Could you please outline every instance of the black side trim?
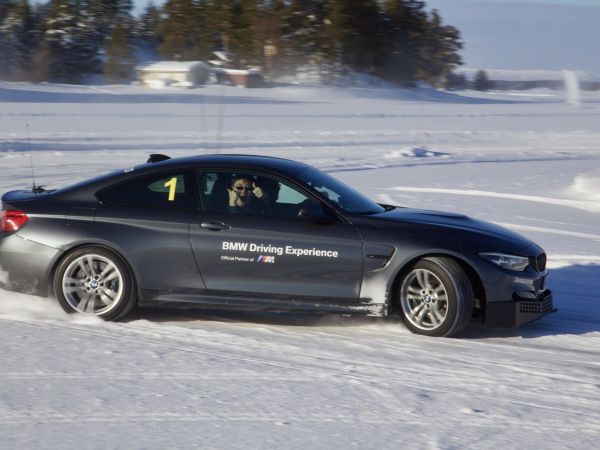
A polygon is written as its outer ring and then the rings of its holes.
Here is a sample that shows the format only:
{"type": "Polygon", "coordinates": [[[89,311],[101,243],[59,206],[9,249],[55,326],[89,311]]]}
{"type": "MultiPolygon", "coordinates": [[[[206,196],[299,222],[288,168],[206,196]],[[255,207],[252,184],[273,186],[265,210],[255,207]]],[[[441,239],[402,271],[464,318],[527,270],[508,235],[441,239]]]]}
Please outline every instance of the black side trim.
{"type": "Polygon", "coordinates": [[[140,294],[139,306],[169,306],[174,305],[212,309],[227,309],[231,308],[245,310],[298,311],[331,312],[346,313],[367,314],[372,312],[373,306],[369,299],[365,299],[360,303],[353,302],[317,301],[286,299],[268,299],[248,298],[214,295],[199,293],[179,293],[142,290],[140,294]]]}

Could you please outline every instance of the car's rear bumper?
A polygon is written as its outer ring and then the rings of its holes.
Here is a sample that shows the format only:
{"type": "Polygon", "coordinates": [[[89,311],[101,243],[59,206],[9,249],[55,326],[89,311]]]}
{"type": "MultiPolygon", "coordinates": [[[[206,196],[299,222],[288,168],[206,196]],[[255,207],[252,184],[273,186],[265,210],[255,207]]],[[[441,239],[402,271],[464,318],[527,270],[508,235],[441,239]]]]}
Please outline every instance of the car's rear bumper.
{"type": "Polygon", "coordinates": [[[47,296],[50,271],[54,263],[62,251],[22,238],[15,234],[0,234],[0,288],[36,295],[47,296]]]}
{"type": "Polygon", "coordinates": [[[491,328],[508,328],[517,327],[524,324],[538,319],[557,310],[553,306],[552,292],[548,289],[544,289],[534,298],[521,298],[515,295],[514,300],[509,302],[496,302],[487,304],[486,309],[485,326],[491,328]]]}

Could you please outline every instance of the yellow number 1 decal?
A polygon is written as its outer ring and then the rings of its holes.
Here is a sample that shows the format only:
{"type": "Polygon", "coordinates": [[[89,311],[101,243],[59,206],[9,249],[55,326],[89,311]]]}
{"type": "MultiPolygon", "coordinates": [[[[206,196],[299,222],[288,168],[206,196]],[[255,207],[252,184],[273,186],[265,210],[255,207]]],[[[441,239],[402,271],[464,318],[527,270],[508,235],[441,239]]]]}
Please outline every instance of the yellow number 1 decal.
{"type": "Polygon", "coordinates": [[[173,177],[168,181],[164,184],[164,187],[169,187],[169,192],[168,201],[174,201],[175,199],[176,188],[177,182],[177,177],[173,177]]]}

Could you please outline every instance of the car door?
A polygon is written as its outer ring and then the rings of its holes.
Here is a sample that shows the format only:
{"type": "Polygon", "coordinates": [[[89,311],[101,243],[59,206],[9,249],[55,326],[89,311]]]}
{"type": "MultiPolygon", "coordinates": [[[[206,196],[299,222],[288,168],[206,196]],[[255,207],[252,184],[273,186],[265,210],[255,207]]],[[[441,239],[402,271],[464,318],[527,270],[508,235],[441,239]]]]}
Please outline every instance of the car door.
{"type": "Polygon", "coordinates": [[[94,227],[88,227],[90,233],[101,242],[106,242],[125,257],[135,273],[139,289],[159,292],[196,291],[204,292],[205,286],[199,273],[189,241],[189,227],[198,210],[195,175],[193,171],[171,170],[154,174],[137,177],[106,189],[98,193],[101,203],[96,212],[94,227]]]}
{"type": "Polygon", "coordinates": [[[214,294],[299,300],[358,302],[363,266],[362,240],[354,226],[338,218],[327,220],[314,220],[297,217],[302,206],[316,202],[308,194],[282,180],[257,175],[215,171],[202,173],[201,180],[203,209],[192,222],[190,229],[190,239],[196,260],[208,291],[214,294]],[[257,211],[248,210],[234,211],[228,204],[233,179],[242,176],[247,177],[245,185],[261,183],[263,199],[270,197],[271,204],[266,203],[257,211]]]}

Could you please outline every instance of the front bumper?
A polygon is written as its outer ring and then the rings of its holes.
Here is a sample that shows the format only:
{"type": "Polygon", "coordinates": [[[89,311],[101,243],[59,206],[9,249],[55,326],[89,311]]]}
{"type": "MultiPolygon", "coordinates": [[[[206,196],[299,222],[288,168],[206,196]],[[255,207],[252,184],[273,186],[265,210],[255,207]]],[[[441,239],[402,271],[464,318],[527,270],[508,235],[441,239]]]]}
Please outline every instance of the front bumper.
{"type": "Polygon", "coordinates": [[[514,300],[509,302],[500,302],[488,303],[486,307],[485,326],[491,328],[513,328],[538,319],[548,314],[556,311],[553,305],[552,293],[549,289],[545,289],[535,298],[521,298],[516,295],[514,300]]]}

